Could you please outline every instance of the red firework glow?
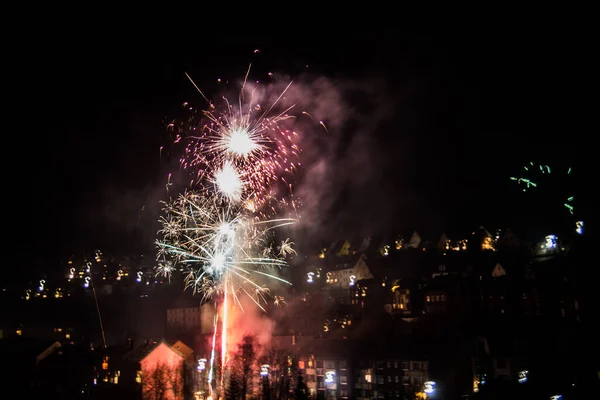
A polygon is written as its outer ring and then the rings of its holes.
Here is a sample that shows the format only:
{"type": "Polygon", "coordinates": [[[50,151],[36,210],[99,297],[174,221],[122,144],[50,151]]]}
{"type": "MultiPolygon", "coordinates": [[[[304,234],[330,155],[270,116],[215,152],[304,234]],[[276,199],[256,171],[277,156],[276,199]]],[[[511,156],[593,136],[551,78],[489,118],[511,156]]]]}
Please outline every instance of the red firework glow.
{"type": "MultiPolygon", "coordinates": [[[[228,326],[228,316],[229,312],[228,307],[228,299],[227,282],[225,282],[225,289],[223,298],[222,313],[222,322],[221,345],[221,363],[222,367],[221,376],[221,387],[223,387],[223,381],[225,374],[224,372],[227,364],[228,358],[227,338],[228,326]]],[[[225,279],[227,280],[227,276],[225,279]]]]}

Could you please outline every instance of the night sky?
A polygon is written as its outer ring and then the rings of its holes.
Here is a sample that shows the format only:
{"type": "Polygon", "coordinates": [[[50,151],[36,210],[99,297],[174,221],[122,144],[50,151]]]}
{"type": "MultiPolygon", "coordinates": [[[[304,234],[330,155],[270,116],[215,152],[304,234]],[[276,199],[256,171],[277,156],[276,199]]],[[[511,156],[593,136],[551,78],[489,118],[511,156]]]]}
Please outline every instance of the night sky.
{"type": "MultiPolygon", "coordinates": [[[[252,61],[252,77],[263,80],[268,72],[286,74],[307,86],[320,78],[337,90],[342,103],[326,121],[330,129],[330,146],[336,153],[327,155],[330,172],[322,186],[328,194],[329,210],[318,210],[316,231],[326,236],[342,230],[356,232],[397,231],[407,234],[416,229],[435,238],[443,231],[461,233],[481,224],[497,227],[518,224],[518,193],[508,180],[529,160],[556,165],[580,165],[585,152],[581,139],[588,134],[581,121],[587,109],[581,97],[580,50],[568,36],[500,32],[457,35],[448,34],[425,36],[395,32],[355,33],[338,33],[315,39],[254,37],[219,38],[212,41],[182,38],[178,41],[135,38],[74,39],[45,36],[25,48],[15,48],[10,67],[11,114],[16,127],[5,133],[5,203],[6,261],[13,265],[3,278],[23,276],[35,268],[49,268],[64,255],[95,250],[126,253],[153,249],[157,204],[163,195],[166,175],[173,167],[160,160],[158,149],[169,141],[162,120],[177,113],[184,100],[201,104],[201,99],[183,73],[189,72],[209,97],[215,93],[217,78],[240,79],[252,61]]],[[[314,163],[323,155],[304,146],[305,155],[314,163]]]]}

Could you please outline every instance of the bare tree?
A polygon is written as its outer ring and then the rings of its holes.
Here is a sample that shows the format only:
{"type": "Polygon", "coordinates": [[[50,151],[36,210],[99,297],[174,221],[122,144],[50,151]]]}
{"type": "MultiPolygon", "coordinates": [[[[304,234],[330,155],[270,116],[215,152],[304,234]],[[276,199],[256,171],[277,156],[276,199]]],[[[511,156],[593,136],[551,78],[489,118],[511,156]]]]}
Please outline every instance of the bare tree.
{"type": "Polygon", "coordinates": [[[268,389],[270,398],[279,399],[288,399],[290,395],[295,360],[291,358],[284,352],[277,349],[273,349],[260,359],[263,361],[260,363],[269,365],[269,376],[263,382],[263,392],[268,389]]]}
{"type": "Polygon", "coordinates": [[[143,380],[143,398],[150,400],[163,400],[169,388],[169,367],[165,364],[161,363],[157,363],[154,369],[150,370],[149,373],[144,375],[143,380]]]}
{"type": "Polygon", "coordinates": [[[184,369],[184,363],[182,362],[170,368],[168,378],[169,376],[169,382],[170,388],[173,394],[175,399],[179,399],[183,397],[183,387],[184,383],[183,379],[184,369]]]}
{"type": "Polygon", "coordinates": [[[144,375],[143,380],[143,398],[149,400],[162,400],[172,396],[167,396],[170,391],[175,399],[179,399],[183,398],[183,362],[174,366],[158,362],[154,368],[144,375]]]}
{"type": "Polygon", "coordinates": [[[245,336],[242,342],[239,346],[238,353],[238,357],[240,365],[240,375],[241,391],[244,399],[251,387],[251,385],[254,377],[252,376],[256,362],[256,352],[254,346],[254,338],[251,336],[245,336]]]}

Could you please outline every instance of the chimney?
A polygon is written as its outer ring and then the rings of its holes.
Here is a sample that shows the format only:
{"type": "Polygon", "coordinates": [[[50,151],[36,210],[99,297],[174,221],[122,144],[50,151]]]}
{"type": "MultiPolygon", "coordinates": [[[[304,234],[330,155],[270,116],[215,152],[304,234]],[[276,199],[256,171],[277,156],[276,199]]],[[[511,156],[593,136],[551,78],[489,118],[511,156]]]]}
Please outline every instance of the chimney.
{"type": "Polygon", "coordinates": [[[294,333],[292,336],[292,345],[296,345],[296,336],[294,333]]]}

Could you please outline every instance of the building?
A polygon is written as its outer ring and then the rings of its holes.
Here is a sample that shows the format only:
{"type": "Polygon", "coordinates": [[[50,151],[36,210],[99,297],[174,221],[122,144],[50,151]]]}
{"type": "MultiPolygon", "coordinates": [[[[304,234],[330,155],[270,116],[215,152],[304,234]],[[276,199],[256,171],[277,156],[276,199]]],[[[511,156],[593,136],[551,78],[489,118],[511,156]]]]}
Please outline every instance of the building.
{"type": "Polygon", "coordinates": [[[359,280],[369,279],[373,277],[366,262],[366,256],[361,254],[357,255],[350,255],[338,256],[317,260],[306,267],[307,283],[321,287],[327,290],[334,290],[347,289],[353,286],[359,280]]]}
{"type": "Polygon", "coordinates": [[[140,362],[142,381],[142,398],[145,400],[176,400],[183,399],[184,375],[184,365],[185,357],[177,350],[163,341],[157,344],[140,362]]]}
{"type": "Polygon", "coordinates": [[[415,395],[422,392],[424,387],[425,382],[429,381],[428,366],[428,361],[423,359],[410,359],[414,357],[397,357],[389,358],[369,358],[359,360],[355,370],[354,383],[355,398],[358,400],[364,400],[376,398],[401,399],[408,395],[415,395]]]}

